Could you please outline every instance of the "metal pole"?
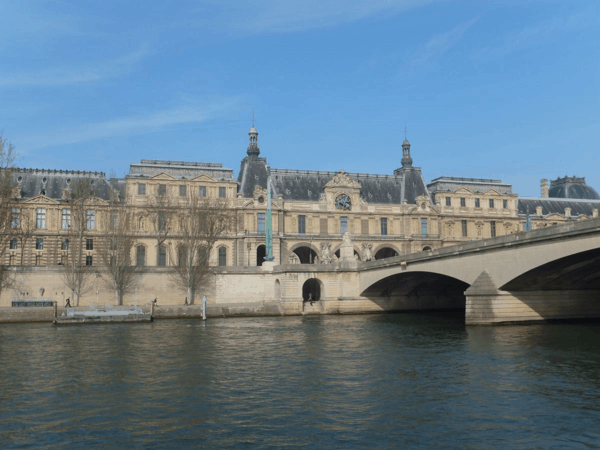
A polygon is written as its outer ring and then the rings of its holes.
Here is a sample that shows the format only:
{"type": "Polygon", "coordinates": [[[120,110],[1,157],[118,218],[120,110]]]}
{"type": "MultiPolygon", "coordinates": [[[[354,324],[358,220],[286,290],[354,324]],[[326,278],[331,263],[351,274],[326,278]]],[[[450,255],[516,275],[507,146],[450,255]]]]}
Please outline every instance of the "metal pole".
{"type": "Polygon", "coordinates": [[[274,261],[273,252],[273,243],[272,222],[271,199],[271,179],[269,174],[267,182],[267,208],[266,223],[266,252],[265,261],[274,261]]]}

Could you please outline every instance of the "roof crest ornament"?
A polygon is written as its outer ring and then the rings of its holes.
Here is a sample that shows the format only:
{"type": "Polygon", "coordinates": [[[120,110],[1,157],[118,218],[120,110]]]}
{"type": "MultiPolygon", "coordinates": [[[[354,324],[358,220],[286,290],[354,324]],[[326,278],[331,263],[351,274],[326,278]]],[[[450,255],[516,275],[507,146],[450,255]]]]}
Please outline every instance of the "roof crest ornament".
{"type": "Polygon", "coordinates": [[[348,175],[344,170],[339,170],[334,176],[325,186],[325,188],[330,187],[342,187],[357,188],[361,188],[361,184],[348,175]]]}

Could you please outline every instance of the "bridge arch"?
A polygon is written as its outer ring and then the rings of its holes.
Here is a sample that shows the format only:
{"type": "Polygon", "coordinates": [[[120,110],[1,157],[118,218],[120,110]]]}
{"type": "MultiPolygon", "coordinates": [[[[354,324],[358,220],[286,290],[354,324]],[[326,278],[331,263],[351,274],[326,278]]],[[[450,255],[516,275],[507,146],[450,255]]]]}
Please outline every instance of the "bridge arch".
{"type": "Polygon", "coordinates": [[[413,271],[393,274],[379,280],[369,286],[362,292],[361,296],[380,304],[388,310],[412,310],[453,309],[465,309],[466,301],[465,291],[469,288],[469,284],[456,278],[438,273],[413,271]]]}
{"type": "Polygon", "coordinates": [[[309,299],[313,301],[318,301],[325,297],[325,291],[323,282],[320,279],[311,277],[304,282],[302,288],[302,297],[303,301],[308,301],[309,299]]]}

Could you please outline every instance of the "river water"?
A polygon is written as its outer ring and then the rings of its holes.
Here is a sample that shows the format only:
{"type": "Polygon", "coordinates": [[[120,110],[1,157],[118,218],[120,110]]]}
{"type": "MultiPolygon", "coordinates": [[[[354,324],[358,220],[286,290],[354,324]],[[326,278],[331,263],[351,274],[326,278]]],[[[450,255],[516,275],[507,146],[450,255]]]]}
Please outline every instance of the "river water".
{"type": "Polygon", "coordinates": [[[126,447],[139,448],[197,447],[208,448],[542,448],[587,448],[600,446],[600,324],[567,324],[491,327],[466,327],[459,316],[401,314],[387,315],[297,317],[158,321],[148,324],[126,324],[55,327],[49,324],[22,324],[0,325],[0,448],[72,446],[82,448],[126,447]]]}

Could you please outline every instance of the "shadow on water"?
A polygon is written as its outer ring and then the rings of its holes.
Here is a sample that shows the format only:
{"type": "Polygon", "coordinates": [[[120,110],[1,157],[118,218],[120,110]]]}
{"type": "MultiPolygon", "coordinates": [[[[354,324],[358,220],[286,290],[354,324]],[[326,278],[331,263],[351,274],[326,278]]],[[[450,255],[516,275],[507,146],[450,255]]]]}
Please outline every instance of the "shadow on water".
{"type": "Polygon", "coordinates": [[[462,311],[441,311],[355,316],[306,316],[302,317],[159,321],[148,324],[57,328],[44,324],[0,326],[0,438],[3,447],[56,446],[68,444],[80,447],[152,447],[161,446],[234,448],[242,446],[263,447],[373,448],[430,447],[510,448],[593,446],[600,442],[597,424],[600,419],[600,326],[579,324],[496,327],[465,327],[462,311]]]}

